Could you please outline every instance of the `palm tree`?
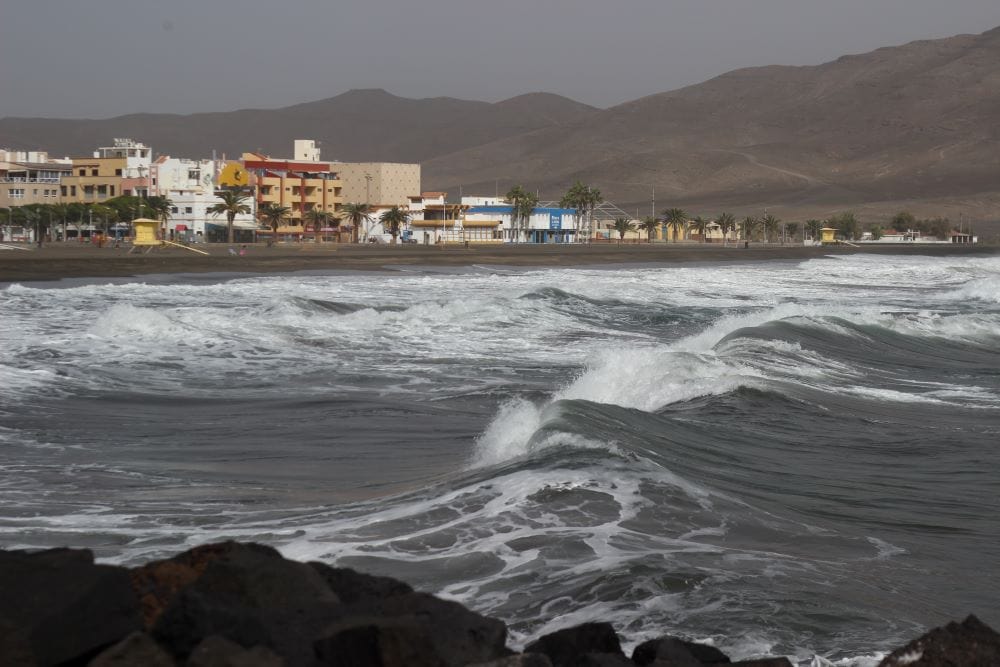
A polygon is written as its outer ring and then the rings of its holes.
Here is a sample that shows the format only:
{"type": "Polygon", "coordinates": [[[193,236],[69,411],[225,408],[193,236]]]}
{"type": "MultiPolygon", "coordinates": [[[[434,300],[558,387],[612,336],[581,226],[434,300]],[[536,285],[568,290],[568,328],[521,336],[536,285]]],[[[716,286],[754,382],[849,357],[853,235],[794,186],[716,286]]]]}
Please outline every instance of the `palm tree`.
{"type": "Polygon", "coordinates": [[[722,232],[725,247],[729,235],[736,227],[736,221],[734,216],[729,213],[723,213],[718,216],[716,221],[722,232]]]}
{"type": "Polygon", "coordinates": [[[778,218],[770,214],[767,214],[762,218],[761,223],[764,235],[764,239],[765,243],[776,236],[780,221],[778,218]]]}
{"type": "Polygon", "coordinates": [[[388,230],[392,237],[392,244],[395,245],[402,226],[406,223],[409,218],[409,214],[398,206],[393,206],[392,208],[384,212],[380,217],[383,228],[388,230]]]}
{"type": "Polygon", "coordinates": [[[679,208],[670,208],[664,211],[664,220],[666,228],[674,227],[674,232],[673,239],[676,243],[678,239],[678,231],[682,231],[687,219],[687,213],[683,210],[679,208]]]}
{"type": "Polygon", "coordinates": [[[372,222],[372,209],[368,204],[356,203],[346,203],[341,210],[342,218],[348,220],[352,227],[352,234],[354,243],[359,241],[359,230],[362,224],[372,222]]]}
{"type": "Polygon", "coordinates": [[[820,220],[815,219],[811,219],[806,221],[804,226],[806,231],[809,233],[813,241],[817,241],[820,239],[821,231],[823,224],[820,220]]]}
{"type": "Polygon", "coordinates": [[[235,218],[238,214],[245,214],[250,213],[251,208],[244,202],[249,198],[247,194],[239,190],[222,190],[218,197],[222,200],[208,208],[206,211],[214,216],[225,214],[227,219],[227,242],[231,244],[234,242],[234,236],[233,225],[235,218]]]}
{"type": "Polygon", "coordinates": [[[146,198],[145,204],[150,210],[153,217],[161,222],[162,229],[165,234],[171,214],[171,210],[173,206],[172,200],[165,196],[151,196],[146,198]]]}
{"type": "Polygon", "coordinates": [[[516,232],[516,239],[520,239],[527,229],[530,218],[537,206],[539,200],[537,194],[524,190],[523,186],[517,185],[506,193],[505,197],[512,207],[511,217],[512,219],[512,226],[516,232]]]}
{"type": "Polygon", "coordinates": [[[641,222],[641,228],[647,232],[647,242],[651,244],[651,234],[656,231],[660,224],[660,222],[655,216],[648,216],[641,222]]]}
{"type": "Polygon", "coordinates": [[[746,216],[742,222],[742,229],[744,240],[749,245],[752,235],[758,224],[758,220],[752,216],[746,216]]]}
{"type": "Polygon", "coordinates": [[[626,233],[635,230],[635,226],[631,219],[624,217],[619,217],[614,220],[614,229],[619,233],[619,245],[621,244],[626,233]]]}
{"type": "Polygon", "coordinates": [[[292,210],[288,207],[284,206],[277,202],[268,202],[259,206],[258,213],[258,217],[266,222],[271,229],[272,235],[268,245],[270,245],[277,241],[278,230],[282,222],[292,210]]]}
{"type": "Polygon", "coordinates": [[[598,189],[577,181],[567,192],[560,201],[560,207],[575,209],[576,213],[578,230],[582,229],[581,222],[585,217],[587,221],[585,231],[588,241],[591,237],[592,217],[594,209],[603,202],[603,197],[598,189]]]}
{"type": "Polygon", "coordinates": [[[799,224],[795,222],[789,222],[784,225],[785,236],[793,241],[798,232],[799,224]]]}
{"type": "Polygon", "coordinates": [[[313,226],[314,234],[314,239],[316,243],[320,242],[319,232],[321,228],[327,226],[331,218],[330,214],[320,209],[314,207],[306,212],[303,218],[313,226]]]}
{"type": "Polygon", "coordinates": [[[706,233],[709,223],[709,222],[699,215],[692,221],[692,229],[700,235],[702,244],[706,241],[706,233]]]}

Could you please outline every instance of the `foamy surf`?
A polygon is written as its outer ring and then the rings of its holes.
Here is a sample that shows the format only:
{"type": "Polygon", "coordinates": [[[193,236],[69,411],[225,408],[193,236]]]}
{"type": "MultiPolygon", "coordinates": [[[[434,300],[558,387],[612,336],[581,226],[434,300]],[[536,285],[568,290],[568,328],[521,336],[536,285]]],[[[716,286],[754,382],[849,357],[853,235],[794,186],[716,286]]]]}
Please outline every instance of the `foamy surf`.
{"type": "Polygon", "coordinates": [[[9,547],[87,546],[104,559],[133,563],[213,540],[234,538],[274,544],[290,556],[339,563],[402,578],[508,621],[518,645],[561,623],[608,619],[635,641],[667,632],[721,642],[734,657],[779,653],[799,660],[857,665],[949,616],[996,613],[996,600],[976,575],[984,559],[1000,560],[995,512],[998,382],[996,261],[852,256],[793,263],[606,270],[457,271],[371,276],[267,276],[196,285],[121,283],[49,289],[10,285],[0,294],[0,448],[0,542],[9,547]]]}

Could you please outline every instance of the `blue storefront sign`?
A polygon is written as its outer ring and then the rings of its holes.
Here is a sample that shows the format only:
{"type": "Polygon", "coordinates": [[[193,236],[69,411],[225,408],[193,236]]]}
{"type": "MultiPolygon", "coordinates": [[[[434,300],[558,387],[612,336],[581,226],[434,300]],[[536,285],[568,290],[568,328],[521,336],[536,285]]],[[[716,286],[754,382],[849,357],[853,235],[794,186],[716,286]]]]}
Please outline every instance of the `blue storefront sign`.
{"type": "Polygon", "coordinates": [[[561,230],[561,221],[562,217],[561,214],[550,214],[549,226],[549,230],[561,230]]]}

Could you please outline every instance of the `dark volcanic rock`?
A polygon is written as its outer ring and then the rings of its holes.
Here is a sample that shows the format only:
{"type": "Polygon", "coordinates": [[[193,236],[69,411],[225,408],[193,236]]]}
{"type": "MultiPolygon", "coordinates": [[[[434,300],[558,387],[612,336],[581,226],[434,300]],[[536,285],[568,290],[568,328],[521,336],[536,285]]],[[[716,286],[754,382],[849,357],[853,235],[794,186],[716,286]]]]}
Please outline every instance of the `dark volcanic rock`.
{"type": "Polygon", "coordinates": [[[540,653],[526,653],[522,654],[514,655],[492,661],[468,665],[468,667],[552,667],[552,664],[548,657],[540,653]]]}
{"type": "Polygon", "coordinates": [[[172,657],[147,634],[143,632],[134,632],[116,644],[104,650],[88,664],[88,667],[131,667],[139,665],[146,667],[175,667],[175,663],[172,657]]]}
{"type": "Polygon", "coordinates": [[[313,567],[327,583],[344,604],[353,604],[369,602],[398,595],[412,593],[413,589],[408,585],[392,578],[375,576],[357,572],[348,568],[334,568],[319,562],[310,562],[309,566],[313,567]]]}
{"type": "Polygon", "coordinates": [[[130,585],[127,571],[120,568],[94,564],[90,550],[53,549],[34,553],[19,551],[0,552],[0,626],[10,629],[0,644],[4,652],[0,657],[0,664],[83,664],[105,647],[115,643],[133,631],[141,629],[139,602],[130,585]],[[23,660],[25,651],[30,651],[30,660],[23,660]]]}
{"type": "Polygon", "coordinates": [[[960,623],[952,622],[943,627],[936,628],[901,648],[894,651],[881,662],[879,667],[968,667],[997,667],[1000,663],[1000,635],[972,614],[960,623]]]}
{"type": "Polygon", "coordinates": [[[731,663],[732,667],[795,667],[786,657],[765,658],[741,661],[731,663]]]}
{"type": "Polygon", "coordinates": [[[587,653],[582,656],[576,664],[580,667],[633,667],[634,663],[621,654],[611,653],[587,653]]]}
{"type": "Polygon", "coordinates": [[[442,600],[426,593],[392,594],[386,598],[367,597],[364,602],[347,606],[341,610],[341,619],[338,623],[352,623],[352,619],[363,617],[371,619],[392,619],[421,628],[434,647],[434,652],[450,665],[466,665],[470,663],[483,662],[507,656],[511,653],[506,647],[506,625],[498,620],[482,616],[455,602],[442,600]]]}
{"type": "Polygon", "coordinates": [[[283,667],[287,664],[283,659],[264,647],[258,646],[248,649],[217,635],[213,635],[205,639],[193,650],[184,667],[283,667]]]}
{"type": "Polygon", "coordinates": [[[557,631],[541,637],[525,647],[525,653],[541,653],[547,655],[555,667],[577,667],[585,655],[595,653],[613,654],[624,657],[620,645],[619,639],[610,623],[587,623],[577,626],[557,631]]]}
{"type": "Polygon", "coordinates": [[[230,542],[187,552],[176,559],[181,566],[190,570],[174,577],[180,570],[158,563],[147,566],[153,572],[171,572],[167,585],[157,591],[155,587],[148,589],[158,605],[166,602],[152,629],[153,636],[178,657],[185,658],[206,637],[218,635],[248,648],[261,644],[286,659],[290,665],[307,665],[313,663],[312,644],[341,606],[339,600],[316,570],[308,565],[283,559],[278,552],[268,547],[230,542]]]}
{"type": "Polygon", "coordinates": [[[644,642],[636,647],[632,655],[632,661],[637,665],[642,666],[652,664],[656,661],[664,662],[672,667],[702,667],[702,665],[730,664],[730,660],[726,655],[714,647],[685,641],[674,637],[666,636],[644,642]]]}
{"type": "Polygon", "coordinates": [[[332,667],[446,667],[465,663],[450,663],[439,655],[426,628],[411,620],[393,619],[384,619],[335,629],[329,635],[315,643],[315,652],[321,664],[332,667]]]}

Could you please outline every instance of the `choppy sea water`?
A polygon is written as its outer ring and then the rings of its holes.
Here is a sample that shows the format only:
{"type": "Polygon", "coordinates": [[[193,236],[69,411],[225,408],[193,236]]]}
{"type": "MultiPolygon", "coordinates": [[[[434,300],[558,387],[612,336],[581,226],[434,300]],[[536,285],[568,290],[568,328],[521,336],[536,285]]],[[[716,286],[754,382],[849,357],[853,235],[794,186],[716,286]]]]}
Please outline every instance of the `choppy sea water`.
{"type": "Polygon", "coordinates": [[[1000,258],[839,256],[796,263],[719,264],[665,268],[522,270],[476,267],[463,271],[256,277],[222,281],[157,281],[36,288],[11,284],[0,293],[0,547],[88,546],[106,561],[136,563],[202,543],[229,538],[269,542],[291,558],[322,560],[399,578],[509,622],[515,645],[544,632],[590,620],[610,620],[631,644],[667,632],[715,643],[738,658],[783,653],[807,664],[816,654],[842,665],[866,665],[929,627],[971,613],[1000,626],[1000,258]]]}

